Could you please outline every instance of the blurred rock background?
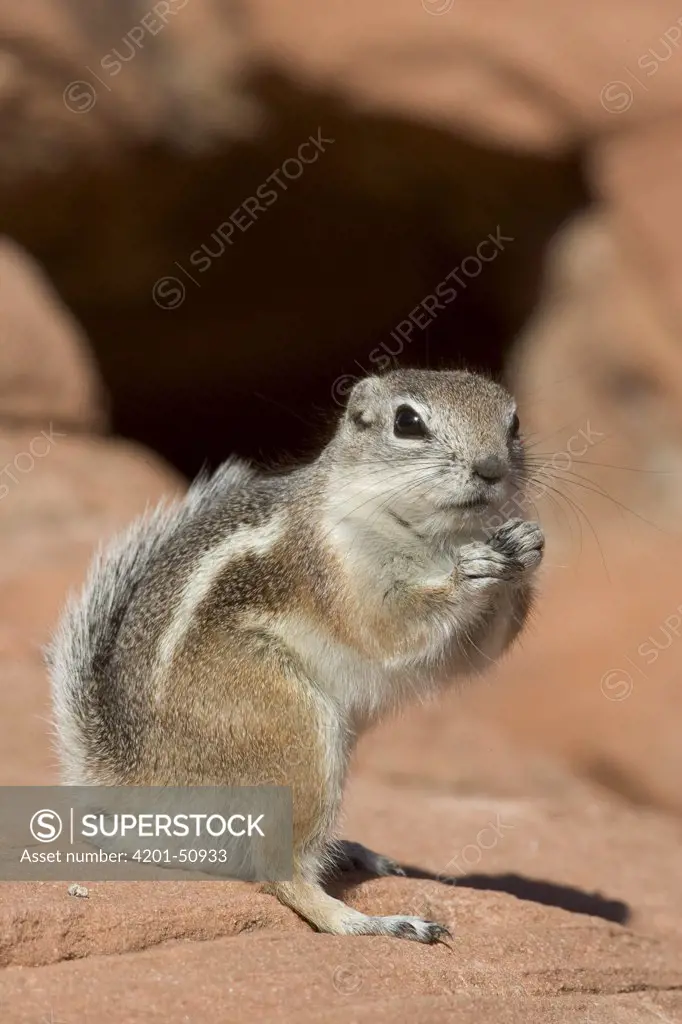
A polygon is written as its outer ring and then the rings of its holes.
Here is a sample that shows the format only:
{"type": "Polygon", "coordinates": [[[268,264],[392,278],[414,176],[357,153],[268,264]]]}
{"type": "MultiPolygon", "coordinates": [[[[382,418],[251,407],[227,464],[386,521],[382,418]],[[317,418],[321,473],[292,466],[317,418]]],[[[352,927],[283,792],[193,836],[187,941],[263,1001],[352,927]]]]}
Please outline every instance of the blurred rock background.
{"type": "Polygon", "coordinates": [[[0,727],[0,782],[29,784],[56,777],[45,726],[49,708],[40,652],[68,588],[79,581],[95,544],[200,469],[236,452],[262,460],[309,453],[324,435],[351,378],[372,370],[381,351],[405,365],[469,365],[505,375],[519,397],[537,474],[535,501],[549,534],[545,591],[532,626],[510,658],[483,682],[385,726],[358,752],[359,771],[385,785],[425,786],[458,794],[548,792],[566,767],[631,805],[682,813],[682,581],[682,197],[682,12],[675,2],[495,0],[299,0],[88,0],[0,1],[0,498],[0,663],[3,669],[0,727]],[[309,138],[324,140],[316,160],[291,179],[281,169],[309,138]],[[455,272],[457,297],[425,316],[422,301],[455,272]],[[251,217],[241,204],[274,186],[277,198],[251,217]],[[476,256],[489,236],[507,239],[487,263],[476,256]]]}

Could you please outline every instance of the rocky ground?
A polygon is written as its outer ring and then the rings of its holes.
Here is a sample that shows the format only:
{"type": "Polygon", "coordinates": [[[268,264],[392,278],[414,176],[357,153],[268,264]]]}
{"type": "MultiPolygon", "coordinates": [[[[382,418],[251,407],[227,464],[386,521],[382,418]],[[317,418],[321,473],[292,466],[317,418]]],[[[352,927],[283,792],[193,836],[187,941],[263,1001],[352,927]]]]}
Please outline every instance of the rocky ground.
{"type": "Polygon", "coordinates": [[[503,797],[486,792],[466,795],[419,782],[397,785],[363,772],[352,782],[347,801],[347,832],[400,857],[413,878],[346,882],[346,896],[353,905],[373,913],[420,912],[448,924],[454,934],[451,945],[432,948],[380,938],[348,939],[319,935],[271,899],[240,883],[115,883],[91,885],[89,899],[68,897],[66,883],[6,884],[0,920],[0,1000],[4,1020],[23,1024],[53,1018],[61,1024],[113,1021],[186,1024],[208,1020],[337,1021],[516,1021],[640,1024],[682,1020],[682,872],[679,855],[680,825],[647,812],[635,812],[597,791],[567,781],[556,794],[503,797]],[[448,884],[433,876],[452,875],[448,884]]]}

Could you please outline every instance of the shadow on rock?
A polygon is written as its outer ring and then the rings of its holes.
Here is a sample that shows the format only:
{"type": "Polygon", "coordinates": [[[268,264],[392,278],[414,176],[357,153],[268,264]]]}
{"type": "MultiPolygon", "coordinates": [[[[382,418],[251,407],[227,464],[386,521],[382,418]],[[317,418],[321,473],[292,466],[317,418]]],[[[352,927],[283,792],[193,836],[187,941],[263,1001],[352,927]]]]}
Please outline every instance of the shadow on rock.
{"type": "Polygon", "coordinates": [[[630,907],[624,901],[608,899],[598,893],[590,893],[576,887],[526,877],[513,873],[501,875],[469,874],[457,877],[439,875],[403,864],[404,872],[408,878],[438,881],[446,885],[507,893],[520,899],[559,908],[570,912],[592,916],[623,925],[629,922],[631,915],[630,907]]]}
{"type": "MultiPolygon", "coordinates": [[[[448,886],[507,893],[519,899],[565,910],[569,912],[591,916],[622,925],[627,924],[631,918],[631,910],[628,904],[620,900],[609,899],[596,892],[590,893],[576,887],[526,877],[513,873],[501,875],[471,874],[458,877],[436,874],[416,867],[403,864],[401,868],[408,879],[435,881],[448,886]]],[[[347,889],[378,876],[362,871],[354,870],[329,877],[327,884],[328,892],[342,900],[347,889]]]]}

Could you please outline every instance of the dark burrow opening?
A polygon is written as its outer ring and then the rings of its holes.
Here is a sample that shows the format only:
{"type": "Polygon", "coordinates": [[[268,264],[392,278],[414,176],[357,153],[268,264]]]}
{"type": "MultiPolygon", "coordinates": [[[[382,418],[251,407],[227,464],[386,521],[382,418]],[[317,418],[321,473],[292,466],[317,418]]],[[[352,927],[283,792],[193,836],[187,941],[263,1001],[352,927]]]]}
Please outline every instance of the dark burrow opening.
{"type": "Polygon", "coordinates": [[[465,365],[501,375],[511,345],[537,301],[546,246],[560,223],[587,202],[577,156],[555,161],[478,146],[425,126],[350,114],[329,102],[285,102],[278,92],[277,128],[265,140],[195,157],[151,149],[122,155],[116,163],[28,186],[9,211],[9,231],[42,261],[60,292],[88,332],[108,391],[114,431],[153,448],[189,476],[235,453],[267,462],[310,453],[330,429],[351,379],[389,363],[436,367],[465,365]],[[311,165],[226,244],[219,229],[321,125],[321,137],[333,140],[311,165]],[[209,268],[197,271],[195,254],[211,254],[209,268]],[[423,306],[440,288],[441,308],[423,306]],[[444,301],[448,285],[457,295],[444,301]]]}

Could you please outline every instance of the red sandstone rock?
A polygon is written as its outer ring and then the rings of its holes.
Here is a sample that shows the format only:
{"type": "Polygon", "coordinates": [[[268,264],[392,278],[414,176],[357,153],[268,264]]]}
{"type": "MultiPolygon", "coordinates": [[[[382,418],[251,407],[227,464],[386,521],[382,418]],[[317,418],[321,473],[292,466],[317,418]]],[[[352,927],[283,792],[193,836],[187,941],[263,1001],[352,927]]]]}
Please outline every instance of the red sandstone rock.
{"type": "Polygon", "coordinates": [[[104,1011],[115,1022],[164,1020],[174,1024],[218,1014],[233,1020],[365,1020],[371,1006],[377,1020],[409,1021],[414,1012],[469,1013],[492,1024],[504,1001],[509,1020],[572,1020],[579,1009],[599,1020],[647,1020],[647,1014],[679,1014],[681,876],[675,849],[680,828],[652,814],[644,816],[581,786],[560,803],[533,798],[460,797],[431,790],[356,781],[347,799],[347,833],[378,843],[413,866],[455,879],[455,886],[420,878],[346,882],[345,897],[363,911],[428,913],[454,930],[450,949],[362,936],[355,939],[318,935],[279,903],[238,882],[91,884],[87,901],[67,896],[67,883],[7,884],[0,914],[0,1004],[6,1021],[21,1024],[52,1011],[56,1020],[99,1021],[104,1011]],[[498,843],[490,842],[492,821],[505,827],[498,843]],[[630,911],[631,925],[614,923],[630,911]],[[473,870],[459,871],[468,857],[473,870]]]}
{"type": "MultiPolygon", "coordinates": [[[[0,422],[30,422],[42,426],[70,424],[71,429],[95,429],[104,422],[103,397],[89,346],[81,330],[67,309],[63,305],[38,266],[24,250],[9,239],[3,237],[0,241],[0,422]]],[[[46,442],[35,441],[38,450],[44,450],[46,442]]]]}
{"type": "Polygon", "coordinates": [[[289,0],[256,0],[250,7],[251,30],[261,52],[274,66],[281,65],[300,80],[348,98],[361,109],[404,115],[498,145],[546,152],[570,147],[597,134],[623,131],[681,108],[682,90],[680,10],[672,0],[642,6],[636,0],[545,4],[540,0],[421,0],[383,0],[368,7],[362,0],[333,0],[322,7],[309,0],[292,15],[289,0]]]}

